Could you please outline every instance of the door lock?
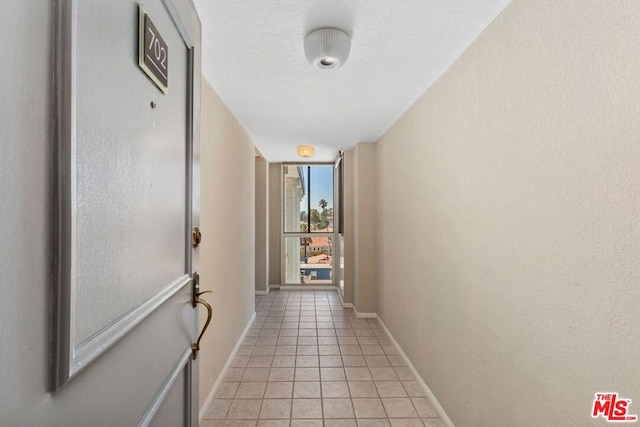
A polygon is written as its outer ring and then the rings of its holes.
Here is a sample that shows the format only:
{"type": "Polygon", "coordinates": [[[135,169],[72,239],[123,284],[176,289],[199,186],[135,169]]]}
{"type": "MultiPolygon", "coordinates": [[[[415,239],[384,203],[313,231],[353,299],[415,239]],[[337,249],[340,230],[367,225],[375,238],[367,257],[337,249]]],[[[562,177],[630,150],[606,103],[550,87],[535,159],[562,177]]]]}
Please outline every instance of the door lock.
{"type": "Polygon", "coordinates": [[[200,244],[202,240],[202,234],[199,229],[198,227],[194,227],[192,231],[192,246],[193,248],[197,248],[200,244]]]}

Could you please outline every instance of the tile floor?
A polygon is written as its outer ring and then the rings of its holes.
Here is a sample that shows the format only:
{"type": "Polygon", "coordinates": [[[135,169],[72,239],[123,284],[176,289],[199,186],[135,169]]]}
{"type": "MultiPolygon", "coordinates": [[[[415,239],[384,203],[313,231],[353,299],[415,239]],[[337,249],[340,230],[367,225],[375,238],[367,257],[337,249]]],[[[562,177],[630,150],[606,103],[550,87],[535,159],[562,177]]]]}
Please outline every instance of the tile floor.
{"type": "Polygon", "coordinates": [[[377,320],[356,318],[352,310],[344,310],[335,291],[272,291],[268,296],[256,297],[256,318],[220,387],[200,427],[397,427],[441,427],[445,426],[377,320]]]}

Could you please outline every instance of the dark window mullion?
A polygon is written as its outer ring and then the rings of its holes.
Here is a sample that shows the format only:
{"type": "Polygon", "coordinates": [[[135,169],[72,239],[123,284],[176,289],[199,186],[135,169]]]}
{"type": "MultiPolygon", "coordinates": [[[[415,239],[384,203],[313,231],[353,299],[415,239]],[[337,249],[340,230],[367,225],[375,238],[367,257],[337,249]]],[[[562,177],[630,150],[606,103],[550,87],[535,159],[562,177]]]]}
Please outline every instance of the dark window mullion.
{"type": "Polygon", "coordinates": [[[307,217],[308,224],[307,233],[311,234],[311,198],[310,189],[311,179],[310,166],[308,166],[307,193],[307,200],[308,204],[307,209],[308,214],[307,217]]]}

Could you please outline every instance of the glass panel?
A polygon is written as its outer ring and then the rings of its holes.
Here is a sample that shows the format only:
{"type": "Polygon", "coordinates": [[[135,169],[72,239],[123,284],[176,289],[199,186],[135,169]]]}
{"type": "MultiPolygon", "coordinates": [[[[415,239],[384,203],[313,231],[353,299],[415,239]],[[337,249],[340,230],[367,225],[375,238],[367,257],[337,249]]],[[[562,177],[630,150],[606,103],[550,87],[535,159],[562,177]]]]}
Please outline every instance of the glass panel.
{"type": "Polygon", "coordinates": [[[284,232],[292,232],[294,233],[307,232],[307,213],[308,203],[307,199],[308,177],[308,167],[304,166],[297,166],[283,166],[284,188],[284,232]]]}
{"type": "Polygon", "coordinates": [[[310,179],[311,215],[311,231],[328,233],[333,232],[334,226],[333,214],[334,172],[334,168],[332,164],[327,166],[311,166],[310,179]]]}
{"type": "Polygon", "coordinates": [[[329,237],[285,237],[285,278],[286,284],[312,284],[316,285],[321,284],[331,285],[333,283],[332,276],[332,239],[329,237]]]}

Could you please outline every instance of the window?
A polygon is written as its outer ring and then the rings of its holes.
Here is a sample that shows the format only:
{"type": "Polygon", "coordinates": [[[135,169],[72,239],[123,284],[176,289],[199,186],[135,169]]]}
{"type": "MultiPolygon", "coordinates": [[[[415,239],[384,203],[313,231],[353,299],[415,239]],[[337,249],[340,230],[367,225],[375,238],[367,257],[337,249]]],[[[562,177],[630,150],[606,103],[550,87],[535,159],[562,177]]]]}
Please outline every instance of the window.
{"type": "Polygon", "coordinates": [[[334,233],[334,210],[333,206],[334,180],[334,169],[332,165],[294,166],[286,165],[283,170],[284,180],[284,233],[334,233]]]}
{"type": "Polygon", "coordinates": [[[283,284],[317,284],[321,285],[332,284],[334,221],[334,164],[312,165],[283,165],[283,254],[284,258],[282,276],[283,284]]]}

